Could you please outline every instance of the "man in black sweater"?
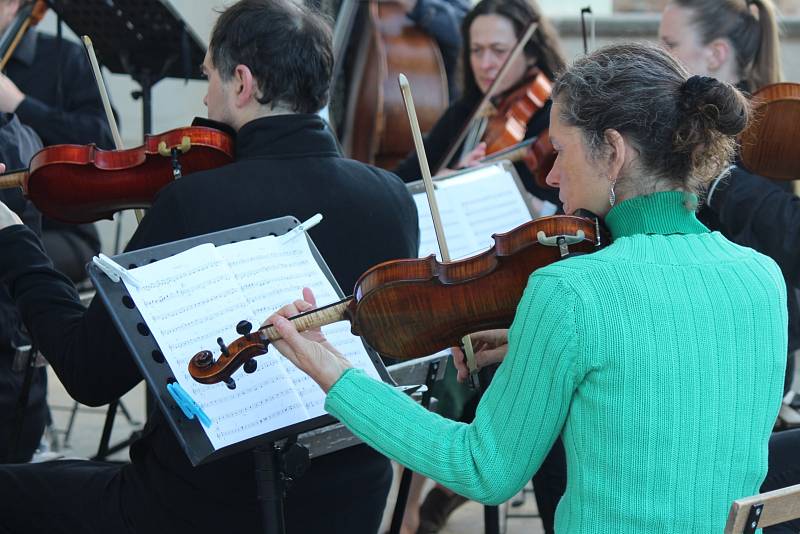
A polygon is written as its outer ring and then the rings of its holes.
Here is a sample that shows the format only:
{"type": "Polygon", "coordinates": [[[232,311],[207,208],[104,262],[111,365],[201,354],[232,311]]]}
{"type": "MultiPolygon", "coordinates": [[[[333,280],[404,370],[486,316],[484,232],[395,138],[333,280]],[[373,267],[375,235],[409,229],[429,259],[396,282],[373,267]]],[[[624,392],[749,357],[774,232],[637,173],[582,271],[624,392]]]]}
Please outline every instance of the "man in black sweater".
{"type": "MultiPolygon", "coordinates": [[[[341,286],[347,290],[368,267],[389,259],[416,256],[418,233],[416,206],[400,180],[389,173],[338,156],[334,140],[314,113],[326,103],[332,62],[330,30],[322,18],[290,0],[241,0],[219,16],[203,67],[210,81],[206,101],[210,119],[225,123],[237,131],[235,163],[184,178],[163,188],[128,246],[130,250],[291,214],[303,220],[320,211],[325,219],[310,234],[341,286]]],[[[142,438],[131,447],[131,466],[84,462],[58,462],[42,465],[0,467],[0,532],[255,532],[261,529],[251,453],[244,452],[193,469],[160,412],[152,413],[142,438]],[[48,514],[37,513],[41,502],[47,503],[48,514]]],[[[34,235],[18,223],[9,210],[0,209],[0,248],[11,253],[0,256],[0,272],[25,321],[67,389],[77,399],[91,406],[118,398],[141,380],[141,375],[100,301],[83,311],[70,284],[52,268],[34,235]]],[[[288,533],[335,532],[374,533],[378,528],[391,477],[389,462],[363,445],[313,460],[309,471],[290,489],[286,503],[288,533]]]]}

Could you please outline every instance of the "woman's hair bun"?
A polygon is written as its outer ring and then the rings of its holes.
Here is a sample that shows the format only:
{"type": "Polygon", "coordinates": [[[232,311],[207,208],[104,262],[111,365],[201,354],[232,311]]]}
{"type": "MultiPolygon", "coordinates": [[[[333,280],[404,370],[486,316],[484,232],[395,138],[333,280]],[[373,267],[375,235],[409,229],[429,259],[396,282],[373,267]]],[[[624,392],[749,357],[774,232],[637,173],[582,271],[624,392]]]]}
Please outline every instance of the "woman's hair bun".
{"type": "Polygon", "coordinates": [[[698,133],[703,130],[715,130],[720,133],[732,136],[741,132],[747,125],[749,118],[749,103],[744,95],[737,89],[731,85],[710,77],[702,76],[690,76],[681,87],[681,104],[685,118],[685,126],[698,133]]]}

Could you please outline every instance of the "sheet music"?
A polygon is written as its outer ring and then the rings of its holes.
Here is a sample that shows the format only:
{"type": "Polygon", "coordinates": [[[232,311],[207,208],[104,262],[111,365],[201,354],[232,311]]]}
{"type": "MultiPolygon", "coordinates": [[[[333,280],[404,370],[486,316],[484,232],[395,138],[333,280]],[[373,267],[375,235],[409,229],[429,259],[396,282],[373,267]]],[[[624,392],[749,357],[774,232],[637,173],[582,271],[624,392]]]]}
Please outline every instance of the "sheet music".
{"type": "MultiPolygon", "coordinates": [[[[492,234],[506,232],[532,219],[530,213],[511,173],[500,164],[480,168],[457,177],[436,181],[436,196],[451,258],[453,260],[470,256],[487,249],[493,245],[492,234]]],[[[420,222],[420,243],[419,256],[423,257],[435,252],[441,261],[426,194],[422,192],[414,195],[420,222]]]]}
{"type": "MultiPolygon", "coordinates": [[[[319,306],[326,305],[340,300],[334,288],[319,268],[304,235],[290,234],[286,236],[270,236],[221,246],[216,249],[228,262],[254,313],[251,323],[255,326],[261,324],[277,309],[302,297],[302,287],[310,287],[314,293],[319,306]]],[[[350,332],[350,322],[343,321],[321,328],[326,337],[354,366],[362,369],[376,379],[381,380],[361,340],[350,332]]],[[[325,394],[313,380],[282,357],[279,357],[304,402],[311,418],[326,413],[323,409],[325,394]]],[[[262,361],[275,357],[276,353],[256,357],[260,369],[262,361]]]]}
{"type": "MultiPolygon", "coordinates": [[[[309,377],[297,369],[274,349],[257,358],[257,370],[250,375],[239,369],[233,376],[237,386],[233,391],[223,383],[211,385],[197,383],[188,373],[188,360],[200,350],[220,351],[216,339],[220,336],[226,344],[240,337],[234,327],[242,320],[249,320],[255,329],[276,309],[301,297],[302,287],[311,287],[321,305],[337,301],[339,297],[315,260],[305,235],[295,233],[293,238],[271,236],[217,247],[205,244],[151,264],[131,270],[139,285],[125,284],[180,386],[200,405],[213,422],[210,428],[203,427],[212,445],[216,449],[324,414],[324,393],[309,377]]],[[[380,380],[376,369],[359,338],[350,334],[348,321],[323,327],[324,335],[355,365],[380,380]]]]}
{"type": "Polygon", "coordinates": [[[280,359],[264,359],[259,363],[258,372],[252,374],[236,373],[237,389],[231,390],[223,383],[211,385],[197,383],[188,373],[188,360],[200,350],[218,351],[217,336],[229,342],[239,337],[234,326],[243,318],[252,317],[253,313],[229,266],[221,259],[213,245],[206,244],[131,271],[139,282],[138,288],[126,283],[129,292],[180,385],[187,391],[213,421],[211,428],[204,428],[215,449],[308,419],[308,413],[280,359]]]}

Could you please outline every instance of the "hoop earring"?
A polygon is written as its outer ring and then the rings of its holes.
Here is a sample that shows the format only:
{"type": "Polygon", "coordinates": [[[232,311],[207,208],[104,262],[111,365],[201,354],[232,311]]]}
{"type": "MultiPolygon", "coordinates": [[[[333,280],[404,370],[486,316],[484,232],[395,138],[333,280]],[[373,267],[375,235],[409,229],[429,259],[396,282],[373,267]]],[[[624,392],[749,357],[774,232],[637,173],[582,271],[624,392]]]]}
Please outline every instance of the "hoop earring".
{"type": "Polygon", "coordinates": [[[614,180],[611,185],[609,192],[609,202],[611,207],[615,207],[614,206],[616,202],[616,195],[615,190],[616,180],[614,180]]]}

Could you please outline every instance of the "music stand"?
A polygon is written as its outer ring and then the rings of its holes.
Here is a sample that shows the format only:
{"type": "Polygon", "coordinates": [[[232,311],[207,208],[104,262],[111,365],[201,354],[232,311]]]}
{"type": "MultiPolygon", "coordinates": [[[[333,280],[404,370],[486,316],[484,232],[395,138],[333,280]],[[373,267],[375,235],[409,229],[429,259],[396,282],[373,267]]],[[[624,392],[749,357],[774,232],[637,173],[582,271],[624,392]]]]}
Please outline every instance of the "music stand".
{"type": "MultiPolygon", "coordinates": [[[[296,442],[298,434],[333,424],[337,421],[330,415],[316,417],[215,450],[197,419],[188,420],[165,386],[174,380],[172,370],[166,363],[154,338],[147,329],[141,314],[135,306],[124,284],[120,282],[114,282],[94,264],[88,264],[89,275],[112,318],[180,445],[194,466],[246,450],[252,450],[255,458],[255,476],[265,532],[272,534],[280,534],[284,531],[283,510],[283,494],[287,482],[303,473],[308,461],[308,449],[296,442]],[[287,440],[279,447],[278,441],[287,440]]],[[[226,244],[271,235],[282,235],[300,223],[294,217],[284,217],[117,255],[115,261],[126,268],[130,268],[168,257],[203,243],[226,244]]],[[[310,238],[306,236],[314,256],[339,296],[344,297],[342,292],[310,238]]],[[[382,379],[391,383],[392,379],[376,352],[368,349],[368,353],[382,379]]]]}
{"type": "Polygon", "coordinates": [[[152,132],[151,92],[153,86],[164,78],[203,79],[200,67],[205,55],[205,46],[193,31],[170,5],[162,0],[46,0],[49,6],[67,26],[78,35],[87,35],[91,37],[100,63],[114,73],[130,75],[140,86],[140,90],[133,94],[134,98],[141,98],[143,111],[143,134],[152,132]]]}

